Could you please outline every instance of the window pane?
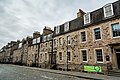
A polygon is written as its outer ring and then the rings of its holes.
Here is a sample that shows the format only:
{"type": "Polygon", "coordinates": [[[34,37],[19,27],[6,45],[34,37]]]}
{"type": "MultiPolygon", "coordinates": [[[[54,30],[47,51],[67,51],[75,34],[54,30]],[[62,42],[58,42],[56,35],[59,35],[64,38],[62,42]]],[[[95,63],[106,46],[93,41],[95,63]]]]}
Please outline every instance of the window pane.
{"type": "Polygon", "coordinates": [[[87,61],[87,55],[86,50],[83,50],[82,53],[82,57],[83,61],[87,61]]]}
{"type": "Polygon", "coordinates": [[[59,59],[62,60],[62,52],[59,52],[59,59]]]}
{"type": "Polygon", "coordinates": [[[112,6],[112,4],[110,4],[104,7],[105,11],[105,17],[108,17],[113,15],[112,6]]]}
{"type": "Polygon", "coordinates": [[[69,29],[69,22],[66,22],[64,25],[64,31],[68,31],[69,29]]]}
{"type": "Polygon", "coordinates": [[[120,36],[120,27],[119,23],[116,23],[111,25],[112,26],[112,30],[113,36],[114,37],[120,36]]]}
{"type": "Polygon", "coordinates": [[[98,61],[103,61],[102,50],[100,49],[101,50],[96,50],[97,60],[98,61]]]}
{"type": "Polygon", "coordinates": [[[81,42],[86,41],[86,36],[85,32],[81,32],[81,41],[83,41],[81,42]]]}
{"type": "Polygon", "coordinates": [[[100,28],[95,28],[97,29],[94,29],[95,40],[100,39],[101,39],[100,28]]]}
{"type": "Polygon", "coordinates": [[[88,13],[84,15],[84,24],[90,23],[90,13],[88,13]]]}
{"type": "Polygon", "coordinates": [[[67,44],[70,44],[70,36],[67,36],[67,44]]]}
{"type": "Polygon", "coordinates": [[[70,56],[71,56],[69,51],[68,53],[67,51],[67,60],[71,61],[70,60],[70,56]]]}

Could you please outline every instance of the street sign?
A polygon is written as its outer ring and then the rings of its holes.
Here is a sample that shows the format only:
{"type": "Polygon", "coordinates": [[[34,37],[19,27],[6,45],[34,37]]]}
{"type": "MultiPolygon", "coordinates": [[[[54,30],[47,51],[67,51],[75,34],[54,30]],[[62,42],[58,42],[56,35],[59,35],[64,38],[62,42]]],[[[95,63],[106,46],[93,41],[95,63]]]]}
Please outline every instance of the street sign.
{"type": "Polygon", "coordinates": [[[102,70],[101,66],[84,66],[84,71],[91,72],[102,72],[102,70]]]}

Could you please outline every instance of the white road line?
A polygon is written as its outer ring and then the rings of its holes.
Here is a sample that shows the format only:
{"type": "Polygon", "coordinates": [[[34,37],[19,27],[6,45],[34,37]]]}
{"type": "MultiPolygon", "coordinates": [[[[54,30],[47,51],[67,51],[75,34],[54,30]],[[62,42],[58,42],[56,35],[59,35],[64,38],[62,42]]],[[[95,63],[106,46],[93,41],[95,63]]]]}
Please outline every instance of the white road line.
{"type": "Polygon", "coordinates": [[[53,78],[45,76],[40,76],[44,78],[53,80],[53,78]]]}

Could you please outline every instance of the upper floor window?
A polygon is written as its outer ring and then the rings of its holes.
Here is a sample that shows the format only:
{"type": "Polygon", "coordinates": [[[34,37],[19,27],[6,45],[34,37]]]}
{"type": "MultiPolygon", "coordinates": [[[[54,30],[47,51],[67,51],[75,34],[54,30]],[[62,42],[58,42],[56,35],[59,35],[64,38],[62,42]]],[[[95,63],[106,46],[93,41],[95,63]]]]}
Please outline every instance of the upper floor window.
{"type": "Polygon", "coordinates": [[[120,35],[120,27],[119,23],[116,23],[111,25],[112,27],[112,33],[113,35],[111,36],[115,37],[119,37],[120,35]]]}
{"type": "Polygon", "coordinates": [[[48,44],[46,42],[45,46],[48,47],[48,44]]]}
{"type": "Polygon", "coordinates": [[[101,35],[100,28],[95,28],[94,31],[95,40],[97,40],[101,39],[101,35]]]}
{"type": "Polygon", "coordinates": [[[62,43],[62,38],[59,38],[59,45],[62,45],[63,41],[62,43]]]}
{"type": "Polygon", "coordinates": [[[84,24],[86,24],[90,23],[90,13],[86,13],[84,16],[84,24]]]}
{"type": "Polygon", "coordinates": [[[112,4],[108,4],[103,7],[104,11],[104,16],[107,17],[114,15],[113,10],[113,5],[112,4]]]}
{"type": "Polygon", "coordinates": [[[85,42],[86,40],[86,34],[84,30],[82,33],[81,31],[81,42],[85,42]]]}
{"type": "Polygon", "coordinates": [[[60,31],[60,26],[57,26],[56,29],[56,33],[57,35],[60,31]]]}
{"type": "Polygon", "coordinates": [[[36,39],[33,39],[32,42],[32,44],[36,44],[36,39]]]}
{"type": "Polygon", "coordinates": [[[69,22],[66,22],[64,25],[64,31],[68,31],[69,29],[69,22]]]}
{"type": "Polygon", "coordinates": [[[47,40],[51,40],[52,39],[52,35],[54,34],[48,34],[47,36],[47,40]]]}
{"type": "Polygon", "coordinates": [[[70,36],[67,36],[67,44],[70,45],[70,36]]]}
{"type": "Polygon", "coordinates": [[[103,62],[101,61],[103,61],[102,50],[103,49],[97,49],[96,52],[97,61],[103,62]]]}
{"type": "Polygon", "coordinates": [[[82,52],[82,59],[83,61],[87,61],[87,51],[85,50],[80,51],[82,52]]]}
{"type": "Polygon", "coordinates": [[[40,37],[37,38],[37,43],[40,43],[40,37]]]}
{"type": "Polygon", "coordinates": [[[43,41],[46,41],[46,36],[44,36],[43,39],[43,41]]]}
{"type": "Polygon", "coordinates": [[[55,38],[54,40],[54,46],[58,45],[57,44],[57,40],[55,38]]]}
{"type": "Polygon", "coordinates": [[[47,53],[45,53],[45,58],[47,61],[47,53]]]}
{"type": "Polygon", "coordinates": [[[23,47],[22,46],[22,43],[19,43],[19,48],[23,47]]]}

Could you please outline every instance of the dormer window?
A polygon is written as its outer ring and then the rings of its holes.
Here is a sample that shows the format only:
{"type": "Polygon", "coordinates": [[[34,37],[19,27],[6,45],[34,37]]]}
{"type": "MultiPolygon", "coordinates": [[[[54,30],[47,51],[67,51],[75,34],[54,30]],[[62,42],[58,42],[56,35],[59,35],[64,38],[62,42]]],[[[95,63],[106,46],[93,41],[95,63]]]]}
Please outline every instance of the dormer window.
{"type": "Polygon", "coordinates": [[[37,43],[40,43],[40,37],[37,38],[37,43]]]}
{"type": "Polygon", "coordinates": [[[56,34],[58,34],[60,30],[60,26],[57,26],[56,29],[56,34]]]}
{"type": "Polygon", "coordinates": [[[103,7],[104,11],[104,17],[109,17],[113,15],[114,15],[113,10],[113,5],[112,4],[108,4],[103,7]]]}
{"type": "Polygon", "coordinates": [[[33,39],[32,42],[32,44],[36,44],[36,39],[33,39]]]}
{"type": "Polygon", "coordinates": [[[84,24],[86,24],[90,23],[90,13],[86,13],[84,16],[84,24]]]}
{"type": "Polygon", "coordinates": [[[47,40],[51,40],[52,39],[52,35],[54,34],[50,34],[48,35],[47,36],[47,40]]]}
{"type": "Polygon", "coordinates": [[[44,36],[43,39],[43,41],[46,41],[46,36],[44,36]]]}
{"type": "Polygon", "coordinates": [[[66,22],[64,25],[64,31],[68,31],[69,29],[69,22],[66,22]]]}
{"type": "Polygon", "coordinates": [[[19,48],[23,47],[22,46],[22,43],[19,43],[19,48]]]}

